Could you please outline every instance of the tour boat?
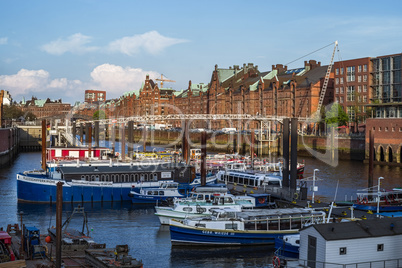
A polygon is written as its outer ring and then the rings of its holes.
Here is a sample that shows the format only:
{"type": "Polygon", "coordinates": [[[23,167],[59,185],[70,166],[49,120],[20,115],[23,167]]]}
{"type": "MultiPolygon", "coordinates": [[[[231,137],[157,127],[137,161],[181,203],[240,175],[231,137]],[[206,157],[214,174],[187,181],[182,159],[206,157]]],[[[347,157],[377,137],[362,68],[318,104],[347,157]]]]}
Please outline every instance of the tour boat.
{"type": "Polygon", "coordinates": [[[203,216],[209,216],[214,209],[230,208],[236,211],[240,211],[245,208],[252,208],[253,204],[250,200],[241,198],[240,199],[229,193],[227,188],[222,186],[206,186],[202,187],[197,187],[194,192],[191,192],[189,197],[178,199],[177,198],[173,200],[173,206],[155,206],[156,214],[159,218],[161,224],[169,224],[170,219],[182,219],[203,216]]]}
{"type": "Polygon", "coordinates": [[[398,188],[394,188],[393,190],[387,191],[383,189],[378,190],[378,186],[374,186],[374,187],[366,189],[360,190],[357,194],[357,199],[353,206],[354,209],[375,212],[387,212],[402,211],[402,189],[398,188]]]}
{"type": "Polygon", "coordinates": [[[160,182],[159,187],[134,188],[130,191],[129,195],[132,199],[132,203],[137,204],[145,203],[146,204],[153,204],[175,198],[182,198],[187,196],[179,192],[179,183],[171,181],[167,181],[165,182],[160,182]]]}
{"type": "Polygon", "coordinates": [[[312,224],[324,223],[326,218],[325,212],[302,208],[287,208],[285,209],[269,209],[249,210],[239,211],[231,209],[214,209],[210,217],[189,218],[180,220],[174,218],[170,222],[170,233],[172,245],[223,246],[252,245],[274,244],[276,238],[291,234],[297,234],[302,227],[312,224]]]}

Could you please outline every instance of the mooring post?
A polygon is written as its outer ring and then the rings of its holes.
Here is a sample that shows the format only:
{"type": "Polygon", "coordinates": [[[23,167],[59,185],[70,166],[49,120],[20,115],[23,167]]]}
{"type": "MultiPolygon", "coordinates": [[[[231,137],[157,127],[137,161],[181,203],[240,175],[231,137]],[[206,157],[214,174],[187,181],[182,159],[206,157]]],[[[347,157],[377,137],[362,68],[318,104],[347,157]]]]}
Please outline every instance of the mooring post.
{"type": "Polygon", "coordinates": [[[283,118],[283,132],[282,137],[283,135],[283,142],[282,140],[283,146],[283,174],[282,172],[283,178],[283,187],[289,187],[289,118],[285,118],[284,120],[283,118]]]}
{"type": "Polygon", "coordinates": [[[56,210],[56,268],[61,268],[61,267],[62,259],[61,261],[62,251],[61,245],[62,237],[62,208],[63,196],[63,192],[62,188],[63,182],[58,182],[57,185],[57,189],[56,210]]]}
{"type": "Polygon", "coordinates": [[[99,125],[99,121],[95,121],[94,124],[94,135],[95,145],[93,146],[98,147],[99,147],[99,140],[100,132],[99,125]]]}
{"type": "Polygon", "coordinates": [[[133,121],[129,121],[128,124],[128,152],[127,152],[129,157],[132,159],[133,157],[133,121]]]}
{"type": "Polygon", "coordinates": [[[202,131],[201,134],[201,186],[205,186],[206,185],[207,167],[206,154],[207,156],[207,133],[204,131],[202,131]]]}
{"type": "Polygon", "coordinates": [[[297,137],[298,139],[297,131],[298,119],[296,118],[292,118],[291,121],[291,157],[290,166],[291,164],[290,171],[290,189],[295,192],[296,188],[297,170],[297,137]]]}
{"type": "Polygon", "coordinates": [[[182,144],[182,154],[183,160],[187,165],[189,162],[189,141],[188,143],[189,134],[188,129],[189,131],[188,125],[188,121],[187,123],[184,119],[183,123],[183,127],[184,126],[182,130],[183,131],[182,144]]]}
{"type": "Polygon", "coordinates": [[[47,132],[46,127],[46,120],[42,120],[42,156],[42,164],[41,166],[44,171],[46,170],[46,134],[47,132]]]}
{"type": "Polygon", "coordinates": [[[252,169],[254,169],[254,147],[255,137],[255,133],[253,129],[251,132],[250,150],[251,161],[252,169]]]}
{"type": "Polygon", "coordinates": [[[73,121],[72,126],[72,146],[75,147],[76,145],[76,125],[75,121],[73,121]]]}
{"type": "Polygon", "coordinates": [[[126,155],[125,148],[125,126],[123,122],[120,127],[121,137],[120,136],[121,142],[121,155],[123,162],[125,159],[125,153],[126,155]]]}
{"type": "Polygon", "coordinates": [[[369,165],[368,184],[368,188],[371,189],[372,189],[373,185],[373,171],[374,153],[374,134],[373,130],[369,130],[369,165]]]}
{"type": "Polygon", "coordinates": [[[92,124],[90,123],[86,123],[88,124],[87,131],[88,129],[88,133],[86,135],[88,136],[87,141],[88,139],[88,157],[91,158],[92,156],[92,124]]]}

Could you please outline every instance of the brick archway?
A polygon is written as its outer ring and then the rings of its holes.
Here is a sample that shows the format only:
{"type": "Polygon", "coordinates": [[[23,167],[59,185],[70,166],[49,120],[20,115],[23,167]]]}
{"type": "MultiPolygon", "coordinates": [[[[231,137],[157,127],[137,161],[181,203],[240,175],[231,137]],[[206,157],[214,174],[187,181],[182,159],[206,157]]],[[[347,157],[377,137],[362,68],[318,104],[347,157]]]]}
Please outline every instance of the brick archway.
{"type": "Polygon", "coordinates": [[[388,146],[386,152],[386,154],[385,161],[390,163],[394,162],[394,160],[393,151],[391,146],[388,146]]]}
{"type": "Polygon", "coordinates": [[[376,156],[376,160],[380,162],[384,162],[385,160],[385,154],[384,149],[382,145],[379,145],[377,149],[376,156]]]}

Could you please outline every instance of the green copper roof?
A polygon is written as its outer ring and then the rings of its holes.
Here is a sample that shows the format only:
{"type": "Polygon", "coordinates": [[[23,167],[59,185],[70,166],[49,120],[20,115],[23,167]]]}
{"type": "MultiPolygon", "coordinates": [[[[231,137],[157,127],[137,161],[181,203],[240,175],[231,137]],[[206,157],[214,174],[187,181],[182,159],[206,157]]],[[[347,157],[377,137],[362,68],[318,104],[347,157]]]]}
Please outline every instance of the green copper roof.
{"type": "Polygon", "coordinates": [[[39,107],[43,107],[46,102],[46,100],[35,100],[35,106],[39,107]]]}

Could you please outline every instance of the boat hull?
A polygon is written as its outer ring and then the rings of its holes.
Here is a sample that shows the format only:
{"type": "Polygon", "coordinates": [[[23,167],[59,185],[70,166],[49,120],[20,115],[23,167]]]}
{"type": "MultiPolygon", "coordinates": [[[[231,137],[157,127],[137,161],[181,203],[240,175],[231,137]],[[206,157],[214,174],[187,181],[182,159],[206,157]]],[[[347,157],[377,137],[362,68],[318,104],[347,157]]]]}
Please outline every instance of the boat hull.
{"type": "Polygon", "coordinates": [[[299,246],[296,246],[289,243],[284,242],[284,241],[282,238],[278,237],[276,238],[275,239],[275,247],[277,254],[283,257],[292,258],[299,258],[299,246]]]}
{"type": "MultiPolygon", "coordinates": [[[[395,205],[380,205],[379,208],[379,212],[389,212],[402,211],[402,204],[397,204],[395,205]]],[[[355,203],[357,204],[353,204],[353,208],[359,210],[376,212],[377,210],[377,204],[359,204],[355,203]]]]}
{"type": "Polygon", "coordinates": [[[257,231],[245,231],[223,230],[218,230],[199,228],[190,228],[171,224],[170,229],[171,241],[172,245],[176,245],[217,246],[228,246],[251,245],[266,245],[275,243],[275,238],[284,236],[284,234],[297,233],[297,231],[284,232],[278,231],[265,231],[261,232],[257,231]]]}
{"type": "Polygon", "coordinates": [[[55,203],[57,194],[57,182],[63,182],[62,190],[63,196],[63,202],[103,202],[126,201],[130,201],[131,199],[128,194],[131,190],[131,184],[127,183],[120,183],[114,184],[110,183],[86,184],[76,185],[58,180],[47,179],[46,176],[26,176],[22,174],[17,174],[17,196],[19,202],[46,203],[55,203]]]}

